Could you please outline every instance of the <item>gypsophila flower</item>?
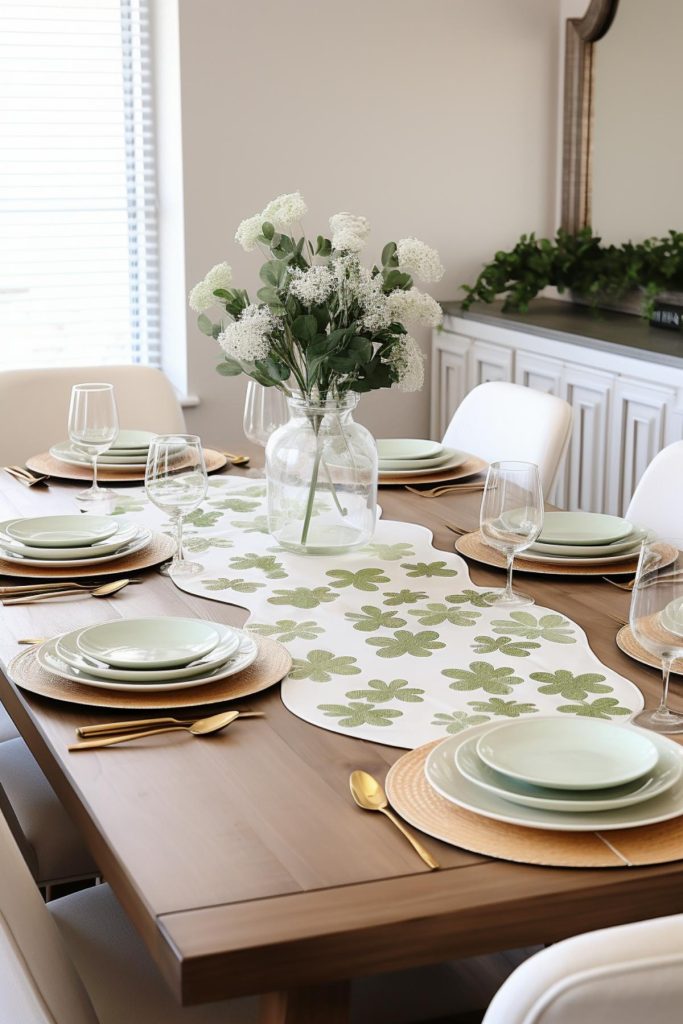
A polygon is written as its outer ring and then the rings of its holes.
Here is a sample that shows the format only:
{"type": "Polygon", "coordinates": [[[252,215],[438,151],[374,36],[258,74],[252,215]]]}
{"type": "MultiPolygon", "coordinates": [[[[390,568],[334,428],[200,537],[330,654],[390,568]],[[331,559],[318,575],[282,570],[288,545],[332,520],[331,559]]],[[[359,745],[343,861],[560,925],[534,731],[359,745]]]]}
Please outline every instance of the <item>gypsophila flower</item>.
{"type": "Polygon", "coordinates": [[[388,360],[394,368],[398,376],[396,383],[397,388],[404,392],[410,392],[420,390],[424,382],[424,357],[415,339],[405,334],[397,344],[392,347],[388,360]]]}
{"type": "Polygon", "coordinates": [[[264,209],[262,215],[262,222],[269,222],[278,230],[284,229],[297,222],[307,213],[307,208],[302,196],[299,192],[284,194],[271,201],[264,209]]]}
{"type": "Polygon", "coordinates": [[[421,292],[414,287],[406,291],[396,289],[388,295],[387,299],[392,321],[401,323],[405,320],[425,323],[434,327],[438,326],[443,321],[443,313],[441,307],[429,294],[421,292]]]}
{"type": "Polygon", "coordinates": [[[363,249],[370,230],[369,221],[364,217],[345,212],[341,212],[332,216],[329,221],[332,237],[332,246],[336,251],[357,252],[363,249]]]}
{"type": "Polygon", "coordinates": [[[380,274],[373,275],[368,269],[359,265],[349,279],[349,291],[352,297],[364,311],[362,322],[365,329],[371,331],[378,331],[388,326],[392,321],[392,315],[386,296],[383,291],[383,280],[380,274]]]}
{"type": "Polygon", "coordinates": [[[205,276],[204,282],[211,292],[220,289],[225,289],[229,288],[232,282],[232,268],[225,262],[214,266],[205,276]]]}
{"type": "Polygon", "coordinates": [[[213,290],[208,287],[205,280],[204,280],[193,287],[189,295],[189,304],[191,309],[196,312],[201,313],[215,304],[216,300],[212,293],[213,290]]]}
{"type": "Polygon", "coordinates": [[[293,270],[293,279],[290,286],[290,293],[308,307],[321,304],[328,298],[335,286],[335,277],[327,266],[320,265],[311,267],[308,271],[293,270]]]}
{"type": "Polygon", "coordinates": [[[438,252],[416,238],[401,239],[397,244],[397,255],[400,269],[405,272],[413,274],[425,282],[439,281],[444,273],[444,268],[440,261],[438,252]]]}
{"type": "Polygon", "coordinates": [[[239,319],[229,324],[218,337],[218,342],[228,356],[240,362],[252,362],[267,358],[271,343],[269,337],[272,331],[280,327],[280,321],[264,306],[252,304],[244,309],[239,319]]]}
{"type": "Polygon", "coordinates": [[[263,214],[257,214],[242,221],[239,226],[235,235],[235,239],[242,247],[247,252],[253,251],[257,244],[258,239],[261,234],[263,219],[263,214]]]}

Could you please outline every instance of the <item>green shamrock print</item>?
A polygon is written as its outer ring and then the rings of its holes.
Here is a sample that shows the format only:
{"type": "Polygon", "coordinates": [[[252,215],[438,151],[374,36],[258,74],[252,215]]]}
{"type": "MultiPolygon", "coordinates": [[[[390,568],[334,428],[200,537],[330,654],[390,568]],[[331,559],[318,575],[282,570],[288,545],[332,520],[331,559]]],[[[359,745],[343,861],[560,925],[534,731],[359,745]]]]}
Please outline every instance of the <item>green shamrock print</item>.
{"type": "Polygon", "coordinates": [[[490,721],[489,715],[470,715],[464,711],[455,711],[451,713],[435,713],[432,725],[442,727],[449,734],[457,734],[470,727],[490,721]]]}
{"type": "Polygon", "coordinates": [[[268,579],[277,579],[286,578],[288,575],[283,566],[274,555],[259,555],[253,552],[240,556],[233,557],[230,561],[230,567],[239,570],[260,569],[268,579]]]}
{"type": "Polygon", "coordinates": [[[402,715],[402,711],[386,708],[376,709],[371,705],[358,702],[350,702],[349,705],[322,704],[318,705],[318,709],[324,712],[327,717],[338,717],[340,726],[347,728],[353,728],[365,725],[385,727],[392,725],[392,720],[402,715]]]}
{"type": "Polygon", "coordinates": [[[497,652],[513,657],[528,657],[533,649],[539,648],[541,644],[531,641],[515,640],[507,636],[494,637],[484,636],[476,636],[472,648],[476,654],[489,654],[497,652]]]}
{"type": "Polygon", "coordinates": [[[367,550],[380,559],[390,561],[397,561],[404,557],[409,557],[414,555],[414,546],[408,543],[383,544],[378,543],[368,545],[367,550]]]}
{"type": "Polygon", "coordinates": [[[116,504],[110,515],[124,515],[129,513],[143,511],[146,503],[145,499],[142,497],[137,498],[117,495],[116,504]]]}
{"type": "Polygon", "coordinates": [[[586,703],[571,705],[562,705],[557,708],[559,712],[580,716],[604,719],[609,719],[615,716],[622,716],[631,714],[630,709],[620,706],[616,698],[609,698],[603,697],[595,700],[590,703],[586,703]]]}
{"type": "Polygon", "coordinates": [[[350,612],[345,613],[345,618],[354,622],[354,629],[366,632],[374,632],[381,628],[397,629],[406,625],[406,620],[398,616],[395,612],[384,610],[380,607],[368,605],[363,605],[360,613],[350,612]]]}
{"type": "Polygon", "coordinates": [[[443,670],[441,674],[456,681],[449,684],[451,689],[465,691],[483,689],[486,693],[497,694],[508,694],[512,692],[513,686],[524,682],[521,678],[514,675],[514,669],[510,667],[495,668],[492,664],[480,661],[470,663],[469,670],[461,669],[451,669],[443,670]]]}
{"type": "Polygon", "coordinates": [[[550,695],[559,695],[565,699],[583,701],[591,693],[599,694],[611,692],[613,687],[609,685],[603,685],[606,677],[600,674],[590,673],[575,676],[572,672],[565,670],[558,670],[552,673],[546,672],[537,672],[531,673],[530,678],[545,685],[538,687],[539,693],[550,695]]]}
{"type": "Polygon", "coordinates": [[[395,658],[410,654],[415,657],[430,657],[434,651],[446,647],[445,643],[439,641],[437,631],[425,631],[414,633],[404,630],[395,631],[392,637],[374,637],[366,640],[367,644],[380,648],[377,653],[379,657],[388,658],[395,658]]]}
{"type": "Polygon", "coordinates": [[[526,714],[536,713],[538,709],[533,703],[523,703],[512,700],[507,701],[496,697],[492,697],[487,701],[471,701],[467,704],[479,712],[483,712],[503,717],[516,718],[526,714]]]}
{"type": "Polygon", "coordinates": [[[340,569],[327,571],[326,575],[334,581],[331,585],[338,588],[352,587],[357,590],[367,592],[372,592],[380,590],[378,584],[389,582],[389,577],[385,575],[381,568],[366,568],[355,572],[340,569]]]}
{"type": "Polygon", "coordinates": [[[201,553],[213,548],[229,548],[234,546],[234,542],[226,538],[215,537],[211,538],[207,537],[191,536],[183,539],[184,548],[194,553],[201,553]]]}
{"type": "Polygon", "coordinates": [[[410,609],[408,614],[417,617],[419,625],[437,626],[445,622],[458,626],[472,626],[481,613],[477,611],[453,608],[441,603],[431,603],[422,609],[410,609]]]}
{"type": "Polygon", "coordinates": [[[287,605],[303,609],[315,608],[324,603],[328,603],[337,599],[339,595],[331,590],[327,585],[315,588],[300,587],[290,590],[276,589],[273,594],[277,595],[269,598],[268,602],[275,605],[287,605]]]}
{"type": "Polygon", "coordinates": [[[247,513],[256,510],[259,506],[261,502],[235,497],[210,501],[211,506],[216,509],[227,510],[240,513],[247,513]]]}
{"type": "Polygon", "coordinates": [[[414,564],[406,563],[402,563],[401,568],[408,570],[406,574],[409,577],[424,577],[428,578],[439,577],[450,577],[458,575],[458,571],[454,569],[448,569],[446,561],[442,560],[428,563],[420,562],[414,564]]]}
{"type": "Polygon", "coordinates": [[[265,587],[264,583],[249,582],[239,578],[230,579],[223,577],[224,578],[211,579],[202,581],[202,585],[205,586],[207,590],[214,591],[232,590],[238,593],[248,594],[253,593],[260,588],[265,587]]]}
{"type": "Polygon", "coordinates": [[[235,528],[245,533],[260,533],[265,535],[269,534],[268,517],[265,515],[255,516],[249,520],[244,520],[232,521],[230,525],[235,528]]]}
{"type": "Polygon", "coordinates": [[[199,528],[214,527],[222,516],[221,511],[205,511],[201,509],[196,509],[185,517],[183,521],[185,525],[191,525],[199,528]]]}
{"type": "Polygon", "coordinates": [[[410,686],[409,682],[404,679],[396,679],[386,683],[376,678],[368,682],[369,689],[348,691],[345,697],[355,700],[366,700],[375,704],[389,702],[393,700],[412,703],[423,702],[424,689],[410,686]]]}
{"type": "Polygon", "coordinates": [[[467,589],[457,594],[447,595],[445,599],[447,603],[460,604],[468,603],[479,608],[490,608],[490,598],[494,596],[494,591],[479,592],[471,589],[467,589]]]}
{"type": "Polygon", "coordinates": [[[279,620],[274,624],[249,624],[249,630],[265,636],[274,636],[282,643],[287,643],[297,639],[308,640],[315,640],[324,632],[324,628],[320,626],[313,620],[298,622],[294,620],[279,620]]]}
{"type": "Polygon", "coordinates": [[[358,674],[362,671],[356,664],[356,658],[349,656],[337,656],[330,652],[322,650],[311,650],[305,659],[294,659],[292,669],[289,674],[290,679],[300,680],[308,678],[315,682],[328,682],[335,675],[353,675],[358,674]]]}
{"type": "Polygon", "coordinates": [[[560,614],[547,614],[538,618],[527,612],[517,611],[510,613],[510,620],[493,620],[492,624],[494,633],[521,636],[531,640],[539,639],[562,644],[576,643],[575,637],[571,635],[573,631],[573,624],[560,614]]]}
{"type": "Polygon", "coordinates": [[[402,589],[401,591],[395,592],[386,592],[386,596],[383,603],[388,606],[399,606],[403,604],[412,604],[428,598],[428,594],[423,591],[412,591],[408,589],[402,589]]]}
{"type": "Polygon", "coordinates": [[[232,492],[232,496],[254,498],[258,497],[262,498],[265,497],[266,491],[266,487],[261,484],[255,484],[246,488],[232,492]]]}

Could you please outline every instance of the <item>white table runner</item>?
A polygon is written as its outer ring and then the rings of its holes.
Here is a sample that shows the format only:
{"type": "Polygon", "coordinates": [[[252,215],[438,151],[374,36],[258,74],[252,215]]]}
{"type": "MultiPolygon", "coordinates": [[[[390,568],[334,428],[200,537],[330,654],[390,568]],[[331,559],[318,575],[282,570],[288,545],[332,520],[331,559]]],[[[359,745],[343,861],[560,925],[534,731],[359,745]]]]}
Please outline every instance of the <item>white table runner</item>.
{"type": "MultiPolygon", "coordinates": [[[[525,715],[558,713],[624,721],[644,705],[641,693],[632,683],[603,665],[592,652],[582,629],[565,616],[534,604],[513,612],[487,607],[483,589],[472,585],[465,562],[459,555],[434,549],[428,529],[412,524],[380,520],[372,543],[362,550],[339,556],[303,556],[281,550],[266,531],[265,484],[260,481],[212,479],[206,501],[186,521],[186,555],[201,562],[205,571],[178,584],[185,591],[249,609],[249,629],[285,643],[294,658],[294,668],[282,685],[282,700],[292,713],[320,727],[399,747],[411,748],[486,721],[504,721],[525,715]]],[[[138,489],[118,495],[113,511],[157,526],[165,520],[138,489]]]]}

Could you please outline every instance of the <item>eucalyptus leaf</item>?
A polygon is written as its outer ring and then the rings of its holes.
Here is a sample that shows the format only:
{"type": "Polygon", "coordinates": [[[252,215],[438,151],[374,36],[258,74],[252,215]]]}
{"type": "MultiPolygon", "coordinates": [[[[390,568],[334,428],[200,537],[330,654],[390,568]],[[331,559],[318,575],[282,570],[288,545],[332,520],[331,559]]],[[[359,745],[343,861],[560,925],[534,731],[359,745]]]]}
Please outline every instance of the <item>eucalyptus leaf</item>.
{"type": "Polygon", "coordinates": [[[224,360],[216,366],[216,371],[223,376],[236,376],[243,372],[240,364],[226,356],[224,360]]]}
{"type": "Polygon", "coordinates": [[[201,332],[208,336],[213,336],[213,332],[214,326],[209,317],[204,314],[200,314],[197,320],[198,327],[201,332]]]}

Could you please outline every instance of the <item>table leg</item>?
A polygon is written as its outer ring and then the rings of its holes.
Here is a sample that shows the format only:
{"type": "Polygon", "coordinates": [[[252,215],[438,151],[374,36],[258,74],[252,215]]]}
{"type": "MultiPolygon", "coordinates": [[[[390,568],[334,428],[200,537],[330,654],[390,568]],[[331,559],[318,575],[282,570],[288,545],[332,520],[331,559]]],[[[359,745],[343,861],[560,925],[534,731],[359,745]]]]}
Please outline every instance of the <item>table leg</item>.
{"type": "Polygon", "coordinates": [[[350,982],[345,981],[324,985],[271,993],[261,996],[259,1024],[348,1024],[349,1010],[350,982]]]}

